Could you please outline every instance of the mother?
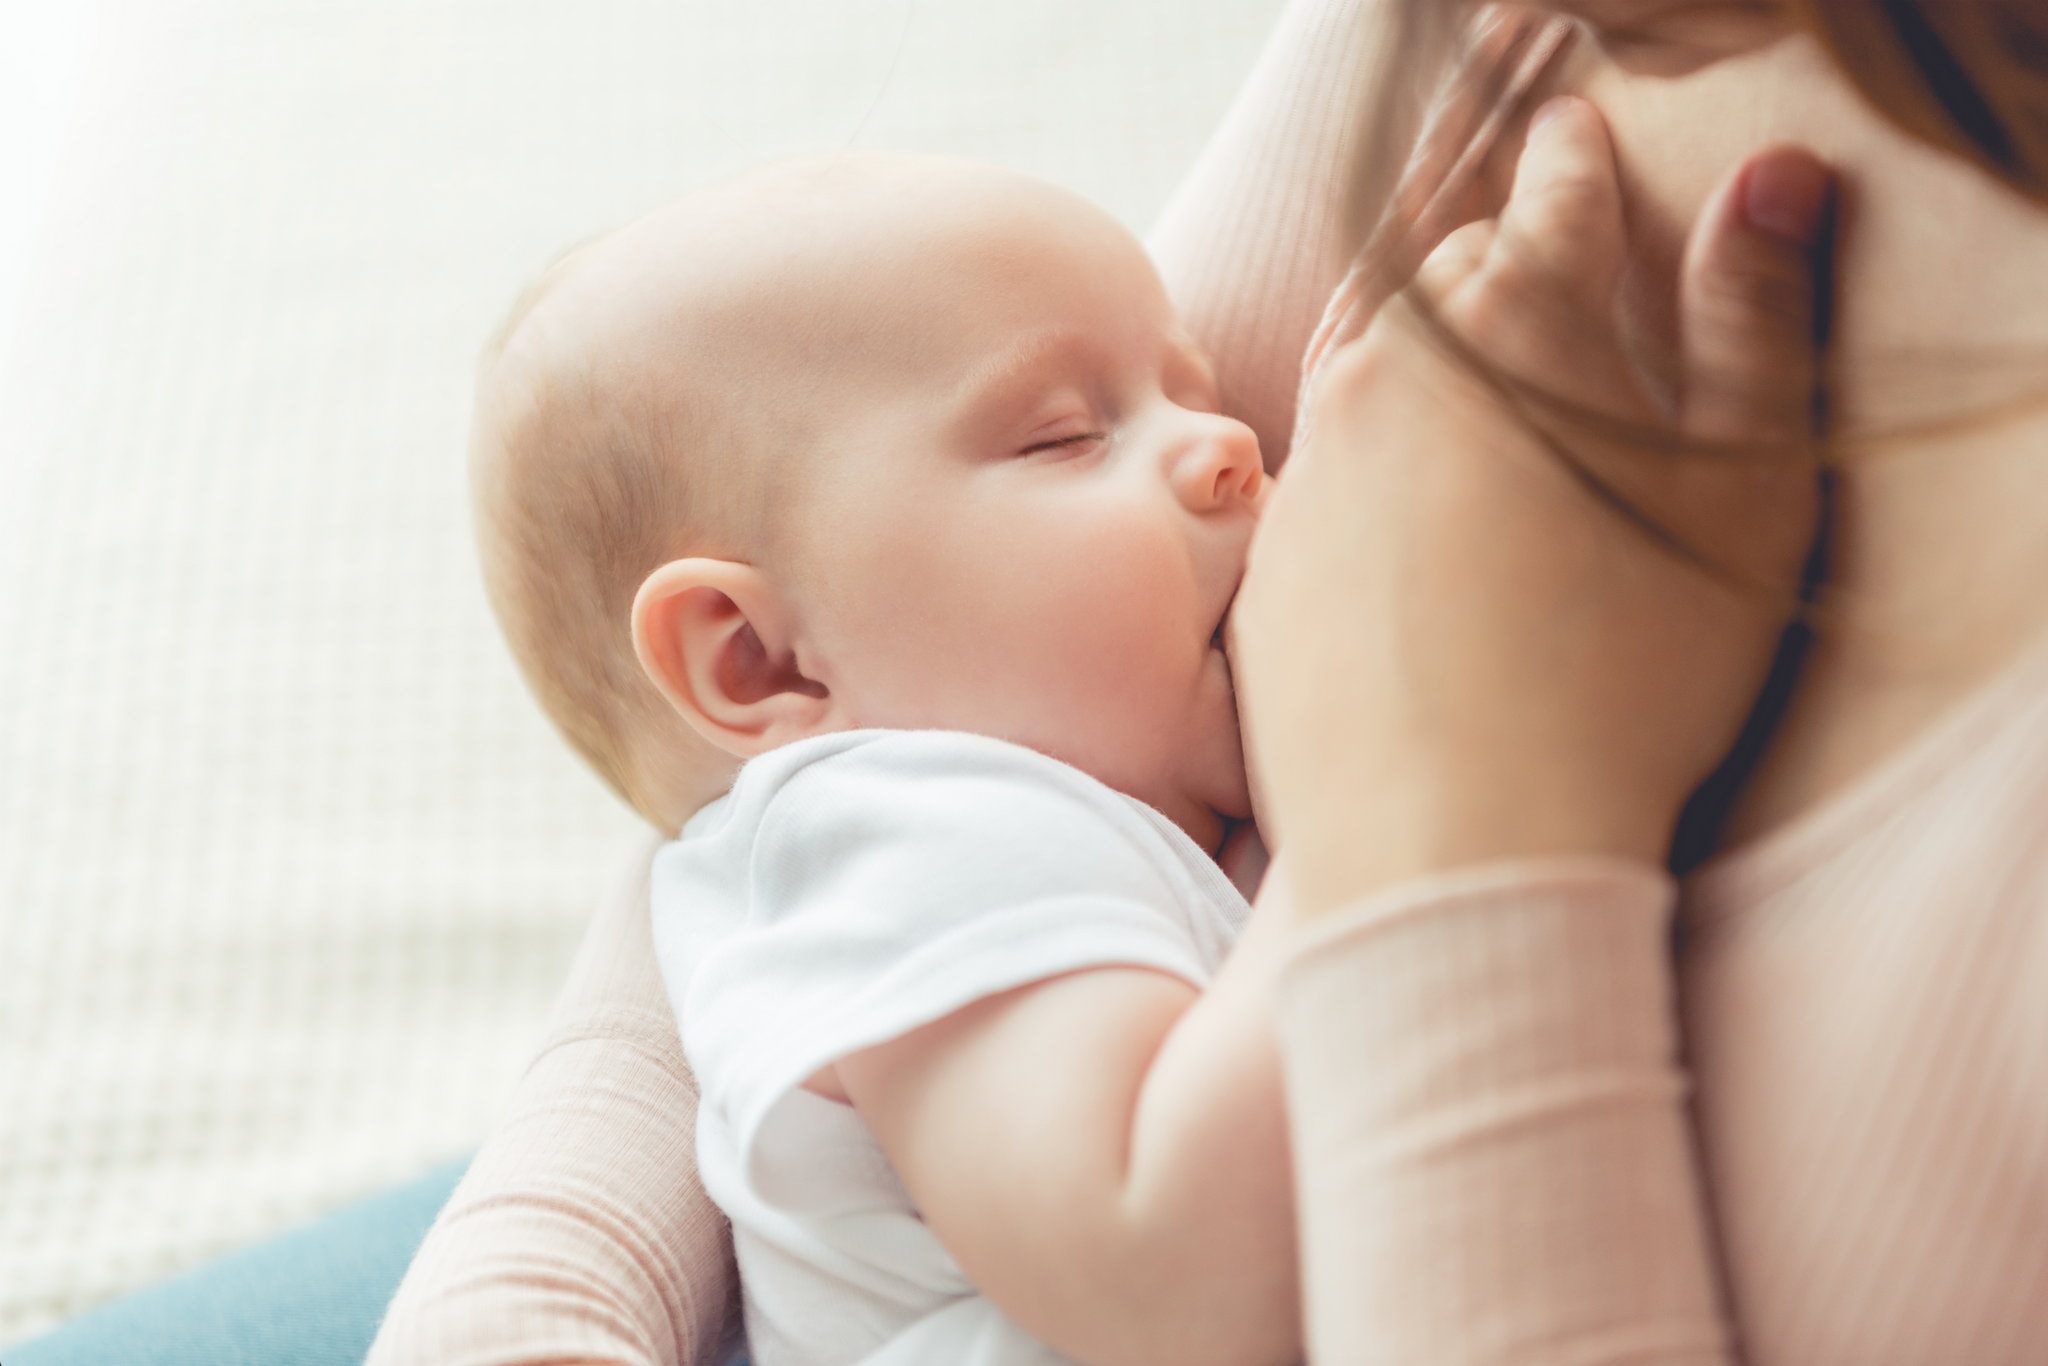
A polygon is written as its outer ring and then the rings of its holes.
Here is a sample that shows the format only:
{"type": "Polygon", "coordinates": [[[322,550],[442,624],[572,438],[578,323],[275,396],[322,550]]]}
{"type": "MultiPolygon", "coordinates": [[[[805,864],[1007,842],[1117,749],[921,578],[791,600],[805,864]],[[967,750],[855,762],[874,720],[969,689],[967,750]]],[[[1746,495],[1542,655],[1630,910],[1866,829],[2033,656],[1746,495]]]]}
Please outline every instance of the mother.
{"type": "MultiPolygon", "coordinates": [[[[1827,416],[1835,499],[1817,648],[1734,818],[1741,845],[1688,883],[1674,984],[1663,859],[1683,800],[1738,725],[1775,629],[1769,585],[1790,586],[1787,530],[1805,520],[1799,479],[1755,453],[1610,453],[1581,441],[1578,458],[1723,569],[1719,578],[1654,545],[1571,479],[1533,432],[1487,404],[1414,398],[1468,381],[1383,329],[1324,375],[1310,448],[1282,483],[1241,602],[1241,682],[1304,935],[1282,996],[1315,1349],[1322,1360],[1719,1360],[1738,1349],[1750,1362],[2020,1362],[2048,1342],[2048,541],[2048,429],[2037,364],[2048,327],[2047,15],[2019,3],[1727,6],[1617,1],[1575,6],[1600,42],[1574,79],[1614,128],[1614,153],[1590,104],[1567,104],[1531,138],[1522,174],[1547,192],[1452,240],[1424,273],[1445,317],[1506,370],[1611,412],[1637,385],[1604,353],[1630,319],[1619,261],[1668,282],[1684,223],[1703,212],[1672,336],[1677,420],[1696,438],[1785,440],[1802,425],[1804,292],[1766,253],[1716,282],[1698,275],[1730,201],[1703,202],[1726,166],[1765,140],[1801,140],[1834,165],[1843,203],[1827,416]],[[1530,341],[1531,316],[1577,308],[1570,365],[1530,341]],[[1667,1019],[1674,985],[1692,1083],[1698,1179],[1667,1019]],[[1751,362],[1715,349],[1724,314],[1758,304],[1751,362]],[[2015,352],[2034,360],[2029,394],[1999,388],[2015,352]]],[[[1812,241],[1819,202],[1783,153],[1750,165],[1731,187],[1761,226],[1812,241]]]]}
{"type": "MultiPolygon", "coordinates": [[[[1281,1010],[1301,1171],[1312,1346],[1322,1361],[1620,1361],[1895,1362],[2036,1360],[2048,1333],[2048,654],[2048,414],[2003,383],[2048,331],[2048,216],[2030,200],[2048,180],[2048,39],[2026,0],[1831,0],[1813,4],[1580,0],[1589,35],[1558,78],[1581,94],[1535,132],[1518,197],[1500,223],[1459,232],[1424,272],[1449,348],[1389,324],[1339,355],[1320,379],[1312,433],[1263,533],[1240,624],[1247,718],[1303,929],[1281,1010]],[[1733,735],[1761,676],[1812,508],[1801,450],[1812,361],[1800,248],[1819,235],[1819,183],[1797,153],[1741,158],[1782,139],[1811,145],[1836,171],[1841,215],[1827,413],[1835,474],[1829,572],[1816,649],[1730,827],[1741,846],[1686,884],[1682,959],[1671,968],[1665,852],[1683,797],[1733,735]],[[1684,541],[1709,568],[1671,553],[1565,472],[1563,456],[1684,541]],[[1676,417],[1686,451],[1652,454],[1614,439],[1676,417]],[[1674,1056],[1674,998],[1695,1100],[1689,1117],[1674,1056]],[[1565,413],[1522,381],[1627,424],[1565,413]]],[[[730,1277],[716,1216],[686,1184],[690,1099],[630,888],[588,943],[559,1033],[421,1255],[372,1360],[709,1361],[728,1323],[730,1277]]],[[[1301,0],[1164,236],[1166,264],[1238,407],[1282,451],[1295,359],[1346,256],[1342,182],[1381,17],[1365,0],[1301,0]]]]}
{"type": "Polygon", "coordinates": [[[1573,5],[1599,43],[1571,79],[1590,101],[1551,105],[1502,222],[1463,230],[1432,259],[1421,282],[1488,368],[1652,427],[1667,412],[1699,450],[1613,451],[1613,423],[1557,423],[1540,401],[1509,419],[1487,390],[1382,325],[1322,378],[1311,440],[1277,493],[1240,605],[1240,683],[1303,933],[1280,1004],[1301,1178],[1312,1344],[1322,1360],[1539,1361],[1966,1362],[2039,1361],[2048,1334],[2048,524],[2048,423],[2037,378],[2048,329],[2048,16],[2035,4],[1830,2],[1810,7],[1613,1],[1573,5]],[[1801,276],[1728,225],[1740,219],[1792,245],[1818,236],[1821,188],[1788,152],[1724,168],[1776,138],[1814,147],[1839,176],[1842,216],[1826,414],[1834,508],[1817,646],[1733,818],[1739,845],[1685,886],[1679,967],[1670,969],[1666,856],[1682,801],[1727,743],[1755,691],[1808,510],[1794,463],[1810,379],[1801,276]],[[1631,527],[1556,458],[1569,456],[1720,569],[1708,573],[1631,527]],[[1673,357],[1660,403],[1636,398],[1617,332],[1673,357]],[[1669,1022],[1674,985],[1693,1092],[1691,1133],[1669,1022]],[[1629,280],[1682,300],[1674,318],[1630,306],[1629,280]],[[1748,355],[1720,344],[1730,315],[1752,314],[1748,355]],[[1675,292],[1682,227],[1701,215],[1675,292]]]}

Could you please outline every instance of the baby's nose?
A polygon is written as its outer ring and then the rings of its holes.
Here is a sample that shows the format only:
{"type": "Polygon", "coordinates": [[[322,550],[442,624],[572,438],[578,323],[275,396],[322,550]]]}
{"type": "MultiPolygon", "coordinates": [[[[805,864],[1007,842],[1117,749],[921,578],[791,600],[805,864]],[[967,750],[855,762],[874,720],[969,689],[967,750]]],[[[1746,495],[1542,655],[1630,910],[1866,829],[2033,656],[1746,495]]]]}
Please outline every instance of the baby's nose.
{"type": "Polygon", "coordinates": [[[1206,512],[1223,508],[1235,502],[1254,502],[1258,497],[1265,477],[1255,434],[1245,424],[1226,417],[1205,417],[1202,430],[1190,440],[1175,462],[1171,477],[1181,501],[1193,511],[1206,512]]]}

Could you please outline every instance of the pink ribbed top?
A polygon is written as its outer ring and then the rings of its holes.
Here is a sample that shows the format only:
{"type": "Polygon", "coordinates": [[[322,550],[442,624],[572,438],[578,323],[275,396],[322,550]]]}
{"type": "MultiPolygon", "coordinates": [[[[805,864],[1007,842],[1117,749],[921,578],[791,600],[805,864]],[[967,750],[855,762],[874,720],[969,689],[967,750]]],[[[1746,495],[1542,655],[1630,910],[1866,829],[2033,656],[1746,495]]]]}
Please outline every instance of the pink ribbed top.
{"type": "Polygon", "coordinates": [[[1980,1366],[2048,1360],[2048,641],[1851,791],[1695,877],[1684,901],[1690,932],[1680,982],[1703,1154],[1727,1265],[1730,1298],[1754,1364],[1957,1362],[1980,1366]]]}
{"type": "Polygon", "coordinates": [[[1473,870],[1375,896],[1305,937],[1280,1000],[1304,1191],[1312,1339],[1321,1360],[1537,1363],[1746,1360],[1750,1366],[1991,1366],[2048,1361],[2048,641],[1850,791],[1706,870],[1687,887],[1675,1003],[1665,920],[1669,883],[1650,868],[1586,861],[1473,870]]]}

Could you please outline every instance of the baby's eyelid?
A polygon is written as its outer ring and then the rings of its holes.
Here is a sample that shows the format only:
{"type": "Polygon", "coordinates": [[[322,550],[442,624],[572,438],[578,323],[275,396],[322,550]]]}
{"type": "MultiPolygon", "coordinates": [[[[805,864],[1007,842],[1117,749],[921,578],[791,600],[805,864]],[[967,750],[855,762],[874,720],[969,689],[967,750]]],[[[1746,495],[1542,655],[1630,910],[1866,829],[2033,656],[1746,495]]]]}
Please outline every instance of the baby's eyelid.
{"type": "Polygon", "coordinates": [[[1091,430],[1030,442],[1021,449],[1020,454],[1027,454],[1079,445],[1106,438],[1107,433],[1097,430],[1091,430]]]}

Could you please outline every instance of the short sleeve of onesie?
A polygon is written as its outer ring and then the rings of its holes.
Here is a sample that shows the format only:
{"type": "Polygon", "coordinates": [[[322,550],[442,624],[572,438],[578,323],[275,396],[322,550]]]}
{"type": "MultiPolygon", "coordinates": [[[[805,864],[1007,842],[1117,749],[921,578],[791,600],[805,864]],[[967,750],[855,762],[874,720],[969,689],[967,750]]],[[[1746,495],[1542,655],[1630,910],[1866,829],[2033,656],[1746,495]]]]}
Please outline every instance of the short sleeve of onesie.
{"type": "MultiPolygon", "coordinates": [[[[777,1257],[822,1262],[832,1285],[858,1285],[908,1309],[917,1298],[899,1279],[919,1279],[900,1246],[884,1253],[885,1275],[839,1264],[863,1251],[851,1228],[892,1202],[914,1217],[870,1138],[851,1144],[843,1132],[858,1116],[800,1089],[804,1079],[838,1058],[900,1036],[990,995],[1081,968],[1137,965],[1205,985],[1229,951],[1249,907],[1211,859],[1163,815],[1060,762],[1008,743],[956,733],[867,731],[820,737],[774,751],[745,765],[731,793],[699,814],[658,857],[653,882],[654,936],[691,1065],[703,1087],[699,1154],[713,1195],[734,1219],[745,1279],[750,1222],[777,1247],[777,1257]]],[[[938,1276],[927,1289],[944,1299],[972,1289],[938,1276]]],[[[885,1246],[903,1232],[876,1234],[885,1246]]]]}

